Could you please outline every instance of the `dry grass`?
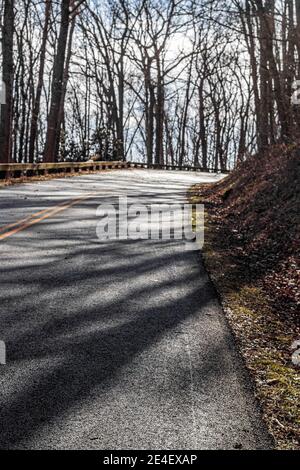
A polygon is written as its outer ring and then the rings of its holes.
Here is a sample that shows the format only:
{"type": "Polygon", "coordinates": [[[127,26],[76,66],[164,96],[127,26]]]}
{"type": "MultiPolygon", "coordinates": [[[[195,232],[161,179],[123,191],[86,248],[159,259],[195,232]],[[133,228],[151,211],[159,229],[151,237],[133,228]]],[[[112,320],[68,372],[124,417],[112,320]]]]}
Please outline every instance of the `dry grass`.
{"type": "Polygon", "coordinates": [[[291,362],[291,352],[290,348],[295,338],[296,331],[287,325],[272,308],[263,287],[258,283],[252,285],[244,282],[240,285],[240,277],[236,269],[236,265],[229,252],[224,251],[219,248],[218,237],[220,233],[216,235],[213,224],[206,218],[206,241],[204,251],[204,260],[209,273],[221,297],[225,313],[236,337],[241,352],[256,384],[257,396],[261,403],[267,425],[274,438],[278,449],[300,449],[300,375],[291,362]]]}
{"type": "Polygon", "coordinates": [[[253,172],[253,165],[247,164],[222,182],[215,185],[197,186],[191,189],[190,198],[193,202],[204,203],[206,208],[204,260],[208,271],[220,295],[227,318],[236,337],[241,352],[256,384],[257,396],[261,403],[267,425],[274,438],[278,449],[300,449],[300,370],[293,365],[291,347],[294,341],[300,338],[299,315],[299,274],[296,241],[299,236],[299,228],[297,216],[299,209],[299,187],[297,194],[296,184],[299,167],[292,149],[284,149],[286,158],[283,165],[283,178],[279,167],[280,147],[274,157],[275,170],[272,170],[272,161],[263,161],[257,170],[253,172]],[[297,170],[290,175],[284,170],[291,167],[297,170]]]}

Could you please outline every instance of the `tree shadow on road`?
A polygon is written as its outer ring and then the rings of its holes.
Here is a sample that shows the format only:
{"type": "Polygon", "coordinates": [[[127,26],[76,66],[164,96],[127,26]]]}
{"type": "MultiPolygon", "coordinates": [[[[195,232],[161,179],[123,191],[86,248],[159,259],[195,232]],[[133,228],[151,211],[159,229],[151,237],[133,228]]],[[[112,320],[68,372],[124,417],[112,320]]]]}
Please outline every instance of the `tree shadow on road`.
{"type": "MultiPolygon", "coordinates": [[[[2,310],[16,309],[6,324],[10,330],[15,323],[16,338],[10,335],[7,343],[9,363],[2,375],[3,389],[0,416],[1,425],[0,444],[1,449],[21,446],[38,433],[39,429],[66,412],[76,404],[88,400],[92,392],[99,386],[102,391],[113,388],[119,372],[137,356],[145,351],[188,318],[198,313],[210,301],[213,294],[207,280],[200,286],[199,271],[188,273],[189,260],[198,255],[194,253],[171,253],[168,248],[164,255],[164,248],[156,258],[150,250],[128,260],[131,242],[119,244],[115,254],[118,258],[120,266],[105,266],[112,254],[109,249],[103,259],[103,252],[98,248],[78,250],[73,255],[71,265],[49,262],[33,270],[31,266],[23,271],[19,282],[28,294],[16,308],[16,299],[3,295],[2,310]],[[169,279],[162,279],[162,270],[169,265],[171,269],[180,264],[184,268],[169,279]],[[31,295],[31,291],[36,282],[40,284],[40,289],[31,295]],[[79,277],[73,274],[84,260],[79,277]],[[95,269],[95,258],[98,252],[98,260],[103,263],[95,269]],[[109,287],[108,278],[111,282],[111,291],[108,297],[105,292],[109,287]],[[95,294],[99,304],[88,301],[95,294]],[[141,281],[149,272],[148,285],[141,281]],[[122,285],[117,283],[122,279],[127,279],[122,290],[122,285]],[[45,303],[44,294],[49,296],[49,304],[45,303]],[[184,286],[190,286],[187,291],[183,291],[184,286]],[[101,304],[101,292],[105,297],[101,304]],[[12,386],[10,374],[14,377],[12,386]],[[60,298],[57,293],[61,287],[60,298]],[[85,291],[86,299],[81,297],[85,291]]],[[[13,273],[8,270],[4,273],[7,279],[14,277],[17,285],[18,269],[13,273]]]]}

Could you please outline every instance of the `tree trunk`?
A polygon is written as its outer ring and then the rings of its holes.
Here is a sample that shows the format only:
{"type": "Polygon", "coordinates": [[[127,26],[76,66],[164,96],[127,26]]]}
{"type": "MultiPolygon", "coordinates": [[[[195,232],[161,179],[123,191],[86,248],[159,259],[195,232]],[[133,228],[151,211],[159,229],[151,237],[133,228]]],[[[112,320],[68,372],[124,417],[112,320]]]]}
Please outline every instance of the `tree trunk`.
{"type": "Polygon", "coordinates": [[[13,78],[14,72],[13,49],[14,19],[14,0],[5,0],[4,5],[4,12],[2,36],[2,49],[3,59],[2,63],[3,77],[3,81],[5,88],[3,95],[5,102],[1,105],[0,128],[0,163],[7,163],[11,161],[12,139],[13,99],[13,78]]]}
{"type": "Polygon", "coordinates": [[[44,24],[42,41],[40,53],[40,57],[39,72],[38,81],[35,99],[34,99],[32,115],[31,120],[30,139],[29,146],[29,162],[33,164],[35,153],[35,148],[38,126],[38,121],[40,110],[40,106],[42,91],[44,80],[44,74],[46,51],[46,46],[47,42],[50,19],[51,7],[51,0],[46,0],[45,13],[45,19],[44,24]]]}
{"type": "Polygon", "coordinates": [[[65,59],[68,36],[69,28],[69,17],[71,0],[62,0],[61,7],[61,23],[56,55],[54,61],[51,100],[50,111],[48,119],[46,141],[44,153],[44,162],[55,162],[57,155],[57,148],[56,144],[60,128],[59,118],[60,110],[60,106],[63,94],[63,83],[65,59]]]}
{"type": "Polygon", "coordinates": [[[156,144],[155,163],[160,165],[164,165],[164,147],[163,143],[164,139],[164,90],[163,79],[161,75],[161,71],[160,62],[159,56],[157,56],[157,89],[156,112],[156,144]]]}
{"type": "Polygon", "coordinates": [[[72,51],[72,44],[75,27],[76,21],[76,15],[74,15],[72,19],[70,31],[69,35],[67,51],[64,70],[63,81],[62,91],[59,109],[58,119],[57,126],[56,145],[56,149],[55,153],[57,158],[59,151],[61,134],[61,130],[62,124],[64,120],[64,113],[65,99],[67,88],[69,76],[69,68],[71,59],[72,51]]]}

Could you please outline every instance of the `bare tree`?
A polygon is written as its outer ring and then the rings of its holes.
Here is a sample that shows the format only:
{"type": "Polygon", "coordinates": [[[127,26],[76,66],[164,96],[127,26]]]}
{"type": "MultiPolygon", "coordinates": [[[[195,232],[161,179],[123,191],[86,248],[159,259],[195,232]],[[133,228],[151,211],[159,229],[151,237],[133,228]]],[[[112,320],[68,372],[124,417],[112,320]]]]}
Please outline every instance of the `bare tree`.
{"type": "Polygon", "coordinates": [[[52,84],[51,98],[50,113],[48,119],[48,124],[47,131],[44,154],[44,162],[54,162],[56,159],[57,145],[57,140],[59,135],[61,123],[59,122],[60,112],[60,107],[63,94],[63,84],[65,60],[70,21],[70,7],[72,4],[72,0],[61,0],[61,22],[59,38],[58,39],[56,55],[54,60],[52,84]]]}
{"type": "Polygon", "coordinates": [[[12,143],[13,95],[14,62],[13,55],[13,44],[14,22],[14,0],[4,0],[4,10],[2,32],[2,73],[5,97],[5,104],[1,105],[0,128],[0,162],[5,163],[9,162],[11,158],[12,143]]]}

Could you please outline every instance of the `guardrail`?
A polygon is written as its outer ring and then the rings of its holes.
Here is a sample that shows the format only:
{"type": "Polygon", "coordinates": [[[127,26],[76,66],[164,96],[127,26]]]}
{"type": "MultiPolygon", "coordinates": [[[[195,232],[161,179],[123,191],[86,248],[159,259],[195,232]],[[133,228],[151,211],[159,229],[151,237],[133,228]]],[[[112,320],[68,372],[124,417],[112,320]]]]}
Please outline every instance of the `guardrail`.
{"type": "MultiPolygon", "coordinates": [[[[23,163],[0,164],[0,179],[11,178],[16,178],[24,176],[29,176],[64,173],[79,173],[85,171],[95,171],[113,169],[126,169],[130,168],[145,169],[170,170],[185,171],[221,173],[220,170],[214,169],[206,169],[198,167],[185,166],[181,167],[177,165],[159,164],[150,164],[137,162],[109,161],[96,162],[90,161],[88,162],[70,162],[48,163],[31,164],[23,163]]],[[[226,171],[222,173],[230,173],[226,171]]]]}
{"type": "Polygon", "coordinates": [[[231,171],[227,170],[222,171],[218,169],[211,168],[207,169],[200,167],[188,166],[184,166],[165,164],[152,164],[136,162],[128,162],[129,167],[133,168],[146,169],[172,170],[182,171],[201,172],[212,173],[216,173],[229,174],[230,172],[231,171]]]}
{"type": "Polygon", "coordinates": [[[75,173],[85,171],[96,171],[110,169],[115,169],[128,168],[129,164],[126,162],[117,162],[115,161],[111,162],[106,161],[102,162],[76,162],[78,163],[70,162],[48,163],[31,164],[21,163],[0,164],[0,178],[4,179],[7,178],[17,178],[23,176],[30,176],[62,173],[75,173]]]}

